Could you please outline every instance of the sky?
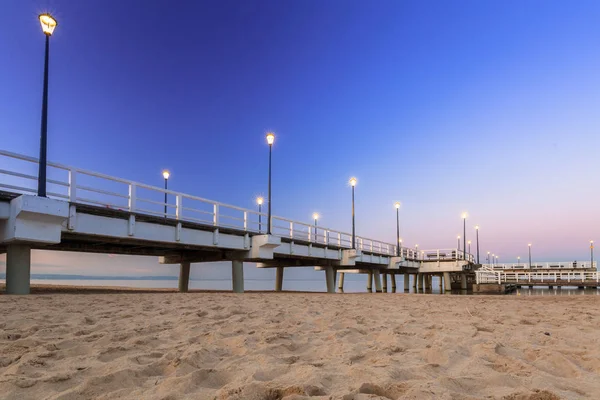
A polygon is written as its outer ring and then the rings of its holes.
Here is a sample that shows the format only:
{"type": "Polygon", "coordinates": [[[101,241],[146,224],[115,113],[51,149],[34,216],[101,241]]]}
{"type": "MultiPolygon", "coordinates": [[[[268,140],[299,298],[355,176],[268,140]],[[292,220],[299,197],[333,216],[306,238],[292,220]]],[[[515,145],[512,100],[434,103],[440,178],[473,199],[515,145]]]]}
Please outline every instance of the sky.
{"type": "MultiPolygon", "coordinates": [[[[296,0],[284,1],[227,1],[7,0],[3,2],[4,23],[0,26],[0,77],[0,149],[34,156],[38,155],[44,40],[36,15],[50,10],[59,22],[51,39],[49,103],[49,160],[157,186],[162,185],[161,169],[171,170],[170,189],[253,209],[255,195],[267,193],[268,148],[264,133],[274,130],[272,213],[310,224],[313,211],[321,213],[320,225],[347,232],[351,231],[351,200],[348,179],[356,175],[356,234],[394,243],[396,226],[394,201],[400,201],[401,236],[405,245],[429,249],[456,247],[456,235],[462,235],[462,212],[468,211],[467,239],[474,241],[474,225],[479,224],[481,252],[491,251],[508,263],[527,256],[527,243],[531,243],[535,260],[588,260],[590,239],[600,239],[597,183],[600,110],[600,4],[596,1],[429,0],[409,1],[296,0]]],[[[70,273],[83,273],[79,256],[42,254],[33,272],[49,257],[70,273]]],[[[161,275],[165,271],[152,260],[138,264],[161,275]]],[[[136,272],[132,260],[122,263],[123,272],[136,272]]],[[[101,274],[101,267],[87,269],[101,274]]]]}

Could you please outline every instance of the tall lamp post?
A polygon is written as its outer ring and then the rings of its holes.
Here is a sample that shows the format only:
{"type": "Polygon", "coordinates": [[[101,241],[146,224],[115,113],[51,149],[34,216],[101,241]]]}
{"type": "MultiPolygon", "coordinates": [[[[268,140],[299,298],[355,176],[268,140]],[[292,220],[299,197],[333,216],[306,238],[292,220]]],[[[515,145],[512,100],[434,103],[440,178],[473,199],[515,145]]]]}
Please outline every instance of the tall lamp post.
{"type": "Polygon", "coordinates": [[[46,197],[46,184],[47,156],[47,125],[48,91],[48,77],[49,55],[49,39],[57,25],[57,21],[49,14],[40,14],[38,18],[41,24],[42,29],[45,36],[45,55],[44,70],[43,93],[42,108],[41,125],[40,148],[38,179],[38,196],[42,197],[46,197]]]}
{"type": "Polygon", "coordinates": [[[593,243],[595,242],[592,240],[590,240],[590,244],[591,260],[591,266],[589,267],[593,268],[594,266],[593,250],[594,248],[593,243]]]}
{"type": "Polygon", "coordinates": [[[495,255],[496,254],[492,253],[492,258],[491,256],[492,264],[493,265],[495,265],[495,255]]]}
{"type": "Polygon", "coordinates": [[[531,248],[532,244],[530,242],[528,245],[529,261],[529,266],[530,270],[532,266],[531,253],[531,248]]]}
{"type": "Polygon", "coordinates": [[[313,216],[314,222],[314,241],[316,242],[318,241],[317,230],[317,222],[319,218],[319,214],[315,212],[312,216],[313,216]]]}
{"type": "Polygon", "coordinates": [[[352,242],[352,249],[356,248],[355,227],[355,187],[357,183],[357,179],[355,177],[351,177],[349,181],[350,184],[352,189],[352,242]]]}
{"type": "Polygon", "coordinates": [[[466,259],[466,226],[467,212],[463,212],[462,214],[463,224],[463,259],[466,259]]]}
{"type": "Polygon", "coordinates": [[[518,256],[517,259],[517,268],[521,267],[520,266],[520,256],[518,256]]]}
{"type": "Polygon", "coordinates": [[[400,244],[401,245],[399,226],[399,209],[401,205],[401,203],[399,202],[395,202],[394,205],[395,209],[396,207],[397,221],[397,236],[396,255],[399,256],[400,256],[401,252],[400,244]]]}
{"type": "Polygon", "coordinates": [[[498,260],[499,256],[497,255],[495,256],[496,262],[495,260],[496,264],[497,266],[498,264],[498,260]]]}
{"type": "Polygon", "coordinates": [[[272,132],[267,132],[266,139],[269,146],[269,163],[268,186],[268,213],[267,230],[267,234],[270,235],[271,233],[271,202],[272,204],[271,197],[271,177],[272,155],[272,146],[274,142],[275,136],[272,132]]]}
{"type": "Polygon", "coordinates": [[[478,236],[479,230],[479,225],[475,226],[476,232],[476,241],[477,259],[477,263],[478,265],[480,261],[479,258],[479,234],[478,236]]]}
{"type": "Polygon", "coordinates": [[[488,266],[490,263],[490,253],[488,250],[486,258],[488,266]]]}
{"type": "Polygon", "coordinates": [[[167,192],[166,192],[168,188],[168,180],[170,176],[170,172],[167,170],[163,170],[162,174],[164,179],[164,187],[165,189],[164,200],[165,206],[164,204],[164,209],[165,219],[167,216],[167,200],[168,202],[167,192]]]}
{"type": "Polygon", "coordinates": [[[261,216],[262,210],[262,205],[264,201],[263,197],[260,196],[256,198],[256,202],[258,206],[258,210],[259,214],[258,217],[259,233],[261,233],[262,227],[262,214],[261,216]]]}

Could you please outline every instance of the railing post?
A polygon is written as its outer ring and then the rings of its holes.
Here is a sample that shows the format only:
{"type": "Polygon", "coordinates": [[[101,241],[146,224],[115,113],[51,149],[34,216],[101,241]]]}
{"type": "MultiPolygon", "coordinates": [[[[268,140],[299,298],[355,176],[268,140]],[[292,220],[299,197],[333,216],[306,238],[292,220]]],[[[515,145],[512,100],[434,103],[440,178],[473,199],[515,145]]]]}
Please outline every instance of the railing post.
{"type": "Polygon", "coordinates": [[[130,185],[129,183],[129,203],[128,201],[129,212],[135,212],[136,208],[136,185],[131,183],[130,185]]]}
{"type": "Polygon", "coordinates": [[[331,231],[327,230],[325,232],[325,244],[328,245],[329,245],[329,240],[330,232],[331,231]]]}
{"type": "Polygon", "coordinates": [[[177,220],[181,220],[183,217],[182,194],[179,194],[177,195],[176,196],[176,218],[177,220]]]}
{"type": "Polygon", "coordinates": [[[339,232],[337,233],[338,239],[338,246],[341,247],[341,233],[339,232]]]}
{"type": "Polygon", "coordinates": [[[292,240],[294,236],[294,231],[293,222],[290,222],[289,225],[289,235],[292,240]]]}
{"type": "Polygon", "coordinates": [[[308,240],[310,243],[312,235],[312,230],[310,226],[309,225],[307,234],[308,236],[308,240]]]}
{"type": "Polygon", "coordinates": [[[248,215],[247,211],[244,211],[243,216],[244,231],[247,231],[248,215]]]}
{"type": "Polygon", "coordinates": [[[69,183],[68,192],[69,202],[74,203],[75,203],[77,199],[76,190],[77,185],[76,180],[76,170],[71,168],[68,172],[68,179],[69,183]]]}
{"type": "Polygon", "coordinates": [[[218,204],[214,204],[213,209],[213,224],[214,226],[218,226],[219,222],[219,206],[218,204]]]}

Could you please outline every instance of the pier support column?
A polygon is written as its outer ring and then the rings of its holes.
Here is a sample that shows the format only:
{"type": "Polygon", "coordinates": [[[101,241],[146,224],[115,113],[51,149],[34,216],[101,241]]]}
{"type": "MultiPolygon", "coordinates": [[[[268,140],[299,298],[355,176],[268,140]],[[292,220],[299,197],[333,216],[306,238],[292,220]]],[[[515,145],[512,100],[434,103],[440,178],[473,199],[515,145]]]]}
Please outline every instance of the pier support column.
{"type": "Polygon", "coordinates": [[[31,249],[29,246],[21,244],[11,244],[7,246],[6,265],[6,294],[30,294],[30,277],[31,255],[31,249]]]}
{"type": "Polygon", "coordinates": [[[370,271],[368,273],[367,287],[367,291],[370,292],[372,292],[372,285],[373,277],[373,273],[374,272],[370,271]]]}
{"type": "Polygon", "coordinates": [[[467,289],[467,277],[465,273],[461,273],[461,291],[466,291],[467,289]]]}
{"type": "Polygon", "coordinates": [[[417,288],[418,292],[423,292],[423,274],[419,273],[416,275],[417,281],[417,288]]]}
{"type": "Polygon", "coordinates": [[[339,293],[343,293],[344,289],[344,282],[345,274],[344,272],[340,272],[339,275],[338,287],[338,291],[339,293]]]}
{"type": "Polygon", "coordinates": [[[375,283],[375,288],[377,293],[381,293],[382,291],[381,280],[380,275],[380,271],[376,269],[375,271],[374,269],[373,275],[375,283]]]}
{"type": "Polygon", "coordinates": [[[392,274],[390,275],[391,281],[391,287],[392,293],[396,293],[396,287],[397,289],[396,282],[396,274],[392,274]]]}
{"type": "Polygon", "coordinates": [[[333,267],[326,267],[325,269],[326,281],[327,293],[335,293],[335,276],[336,272],[333,267]]]}
{"type": "Polygon", "coordinates": [[[383,293],[387,293],[387,286],[388,281],[387,277],[387,273],[383,273],[382,276],[382,284],[383,293]]]}
{"type": "Polygon", "coordinates": [[[438,276],[439,280],[439,289],[440,293],[444,294],[443,285],[443,275],[440,275],[438,276]]]}
{"type": "Polygon", "coordinates": [[[410,290],[410,274],[406,273],[405,273],[403,277],[404,283],[404,292],[408,293],[410,290]]]}
{"type": "Polygon", "coordinates": [[[275,291],[282,291],[283,282],[284,268],[285,267],[276,267],[276,274],[275,291]]]}
{"type": "Polygon", "coordinates": [[[180,269],[179,282],[178,289],[179,287],[179,292],[188,292],[189,286],[189,280],[191,263],[187,261],[184,261],[180,263],[180,269]]]}
{"type": "Polygon", "coordinates": [[[417,289],[417,282],[418,274],[411,274],[413,278],[413,289],[416,293],[417,289]]]}
{"type": "Polygon", "coordinates": [[[444,292],[450,293],[451,291],[451,281],[450,274],[449,272],[445,272],[443,273],[444,281],[444,292]]]}
{"type": "Polygon", "coordinates": [[[431,290],[431,274],[425,274],[425,291],[427,291],[427,292],[431,290]]]}
{"type": "Polygon", "coordinates": [[[243,261],[234,260],[232,263],[232,288],[234,293],[243,293],[244,291],[243,263],[243,261]]]}

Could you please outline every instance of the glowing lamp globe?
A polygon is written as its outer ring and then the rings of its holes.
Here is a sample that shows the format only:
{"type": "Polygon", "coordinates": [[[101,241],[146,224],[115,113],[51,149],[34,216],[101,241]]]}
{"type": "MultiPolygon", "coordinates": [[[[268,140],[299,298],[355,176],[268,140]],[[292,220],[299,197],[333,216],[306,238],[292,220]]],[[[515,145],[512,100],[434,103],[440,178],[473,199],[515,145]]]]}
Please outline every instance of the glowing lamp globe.
{"type": "Polygon", "coordinates": [[[57,25],[57,21],[49,14],[40,14],[38,18],[41,24],[42,29],[44,34],[51,36],[53,32],[57,25]]]}

